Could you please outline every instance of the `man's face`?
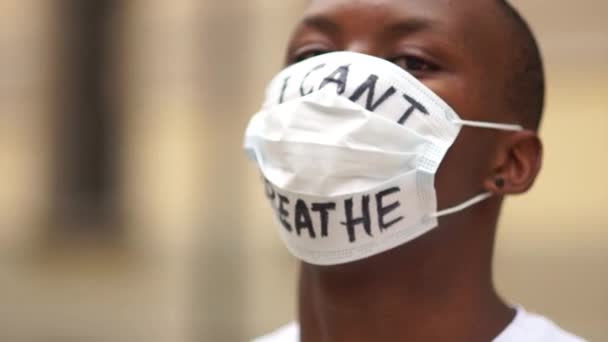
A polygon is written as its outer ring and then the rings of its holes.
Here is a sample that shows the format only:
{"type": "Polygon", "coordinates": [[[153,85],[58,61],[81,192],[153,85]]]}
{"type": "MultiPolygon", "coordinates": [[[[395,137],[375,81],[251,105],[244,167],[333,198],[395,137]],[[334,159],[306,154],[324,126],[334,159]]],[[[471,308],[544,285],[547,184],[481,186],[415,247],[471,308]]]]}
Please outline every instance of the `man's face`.
{"type": "MultiPolygon", "coordinates": [[[[501,108],[501,82],[505,77],[506,53],[503,40],[505,35],[497,23],[496,7],[490,1],[410,0],[314,0],[293,35],[287,53],[287,65],[322,53],[336,51],[353,51],[368,54],[389,60],[411,73],[442,98],[465,120],[471,120],[513,123],[515,119],[501,108]]],[[[439,169],[436,184],[440,209],[457,204],[483,191],[482,183],[492,172],[493,158],[500,132],[465,127],[439,169]]]]}

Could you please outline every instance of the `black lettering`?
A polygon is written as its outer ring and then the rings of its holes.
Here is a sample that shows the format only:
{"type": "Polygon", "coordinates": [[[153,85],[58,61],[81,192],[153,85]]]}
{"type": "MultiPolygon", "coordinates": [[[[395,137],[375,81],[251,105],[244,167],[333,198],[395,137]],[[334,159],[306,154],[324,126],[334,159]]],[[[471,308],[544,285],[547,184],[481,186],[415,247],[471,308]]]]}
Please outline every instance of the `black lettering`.
{"type": "Polygon", "coordinates": [[[289,76],[284,79],[279,100],[279,104],[281,104],[284,102],[284,98],[286,90],[288,86],[288,83],[291,77],[292,76],[289,76]]]}
{"type": "Polygon", "coordinates": [[[365,106],[367,110],[374,112],[378,107],[390,97],[396,93],[396,89],[392,86],[384,92],[382,96],[375,102],[374,101],[375,90],[376,84],[378,80],[378,76],[373,74],[368,77],[368,79],[357,88],[349,99],[354,102],[358,101],[361,97],[366,91],[368,92],[365,106]]]}
{"type": "Polygon", "coordinates": [[[393,203],[386,206],[384,205],[383,200],[385,197],[390,195],[401,191],[400,187],[394,187],[376,194],[376,202],[377,206],[378,216],[380,231],[386,230],[395,224],[403,220],[403,217],[401,216],[389,222],[385,222],[385,216],[387,215],[396,209],[401,205],[399,201],[393,203]]]}
{"type": "Polygon", "coordinates": [[[362,209],[362,216],[356,219],[353,215],[353,198],[345,200],[345,206],[346,222],[342,222],[340,223],[346,227],[349,237],[349,242],[355,242],[356,238],[355,229],[357,225],[362,224],[365,231],[369,236],[373,236],[371,232],[371,223],[369,206],[370,198],[369,194],[362,197],[361,211],[362,209]]]}
{"type": "Polygon", "coordinates": [[[300,85],[300,92],[301,96],[305,96],[310,94],[314,91],[314,87],[309,90],[307,92],[304,88],[305,83],[308,78],[313,72],[318,70],[324,67],[327,64],[321,64],[316,66],[306,73],[300,85]]]}
{"type": "Polygon", "coordinates": [[[341,95],[345,92],[349,71],[350,65],[339,66],[334,72],[324,79],[319,88],[319,89],[323,89],[327,85],[334,82],[337,86],[337,94],[341,95]]]}
{"type": "Polygon", "coordinates": [[[320,212],[321,230],[321,236],[324,237],[328,236],[329,210],[335,210],[336,206],[336,203],[331,202],[329,203],[313,203],[311,208],[313,212],[320,212]]]}
{"type": "Polygon", "coordinates": [[[312,220],[309,210],[306,204],[303,200],[299,199],[296,204],[295,209],[295,225],[296,231],[298,236],[300,236],[303,229],[307,229],[311,238],[314,239],[317,237],[314,231],[312,220]]]}
{"type": "Polygon", "coordinates": [[[403,94],[404,99],[408,101],[409,102],[411,106],[410,106],[399,120],[398,123],[403,125],[415,110],[417,110],[421,112],[426,115],[429,115],[428,110],[420,103],[411,97],[405,94],[403,94]]]}
{"type": "Polygon", "coordinates": [[[290,232],[292,231],[292,228],[288,221],[288,219],[289,213],[284,206],[285,204],[289,204],[290,202],[288,198],[279,194],[278,197],[279,198],[278,213],[279,219],[281,223],[286,230],[290,232]]]}

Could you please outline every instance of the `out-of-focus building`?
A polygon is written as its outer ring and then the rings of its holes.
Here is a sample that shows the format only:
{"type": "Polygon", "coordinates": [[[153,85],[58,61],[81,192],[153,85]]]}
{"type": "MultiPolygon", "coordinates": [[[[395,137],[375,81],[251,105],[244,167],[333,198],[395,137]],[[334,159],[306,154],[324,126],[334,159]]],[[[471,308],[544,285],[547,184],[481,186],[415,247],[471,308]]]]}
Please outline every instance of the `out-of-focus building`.
{"type": "Polygon", "coordinates": [[[193,337],[193,257],[203,226],[200,197],[204,192],[202,164],[204,114],[200,99],[203,91],[201,77],[204,5],[199,1],[45,0],[4,0],[0,7],[0,192],[0,341],[187,341],[193,337]]]}
{"type": "MultiPolygon", "coordinates": [[[[281,68],[287,38],[307,1],[252,0],[248,1],[146,0],[3,0],[0,7],[0,341],[244,341],[293,319],[295,312],[296,263],[280,243],[255,170],[241,151],[242,134],[250,115],[258,109],[267,81],[281,68]]],[[[496,263],[497,284],[508,299],[556,319],[561,325],[595,341],[608,340],[608,250],[605,246],[608,241],[608,178],[603,176],[608,164],[608,105],[604,81],[608,76],[608,3],[599,0],[563,1],[515,1],[537,32],[547,65],[549,93],[542,134],[546,150],[544,170],[532,193],[508,200],[500,226],[496,263]]]]}

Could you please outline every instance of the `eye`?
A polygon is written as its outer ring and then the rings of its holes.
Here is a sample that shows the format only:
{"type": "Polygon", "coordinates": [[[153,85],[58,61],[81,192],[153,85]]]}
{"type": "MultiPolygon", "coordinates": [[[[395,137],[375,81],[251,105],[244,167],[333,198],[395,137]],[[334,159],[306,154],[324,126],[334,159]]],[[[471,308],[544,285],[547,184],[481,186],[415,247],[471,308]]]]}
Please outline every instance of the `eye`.
{"type": "Polygon", "coordinates": [[[440,67],[436,64],[432,62],[426,60],[420,57],[409,55],[411,56],[405,56],[389,59],[393,63],[414,75],[418,77],[423,76],[428,73],[439,71],[440,67]]]}
{"type": "Polygon", "coordinates": [[[314,57],[330,52],[329,50],[325,49],[305,49],[307,50],[296,51],[289,59],[289,64],[294,64],[305,60],[314,57]]]}

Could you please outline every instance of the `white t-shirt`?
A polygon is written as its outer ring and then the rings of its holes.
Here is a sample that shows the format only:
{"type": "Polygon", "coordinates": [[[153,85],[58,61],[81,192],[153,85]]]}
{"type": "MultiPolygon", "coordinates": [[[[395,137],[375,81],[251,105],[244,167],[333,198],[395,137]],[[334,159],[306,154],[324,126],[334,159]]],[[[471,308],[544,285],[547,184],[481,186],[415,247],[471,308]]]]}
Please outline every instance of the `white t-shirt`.
{"type": "MultiPolygon", "coordinates": [[[[523,308],[518,308],[516,316],[509,326],[497,337],[492,342],[586,342],[582,338],[575,336],[559,328],[556,324],[544,317],[534,314],[526,312],[523,308]]],[[[254,340],[251,342],[299,342],[299,327],[297,323],[293,322],[271,334],[254,340]]]]}

